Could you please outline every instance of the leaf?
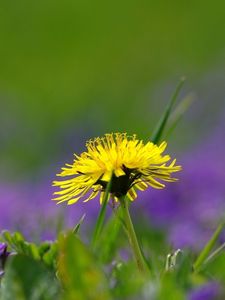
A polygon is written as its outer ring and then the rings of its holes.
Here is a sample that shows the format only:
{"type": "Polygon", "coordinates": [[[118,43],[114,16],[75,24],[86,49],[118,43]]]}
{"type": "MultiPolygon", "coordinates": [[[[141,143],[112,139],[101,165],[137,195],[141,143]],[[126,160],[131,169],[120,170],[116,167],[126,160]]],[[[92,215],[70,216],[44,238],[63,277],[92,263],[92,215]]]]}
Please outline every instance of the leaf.
{"type": "Polygon", "coordinates": [[[201,275],[202,273],[205,274],[208,278],[209,276],[215,280],[219,281],[223,283],[224,286],[225,284],[225,267],[224,269],[225,261],[225,253],[223,252],[207,263],[208,264],[203,266],[205,267],[201,269],[201,275]]]}
{"type": "Polygon", "coordinates": [[[65,236],[61,236],[59,240],[60,249],[60,253],[58,265],[58,276],[60,279],[64,288],[65,292],[63,299],[68,300],[106,300],[111,299],[108,290],[106,278],[104,274],[100,269],[96,260],[96,259],[87,247],[71,232],[65,236]]]}
{"type": "Polygon", "coordinates": [[[171,98],[166,107],[164,112],[154,130],[151,138],[151,141],[156,144],[159,142],[165,129],[168,119],[171,113],[173,107],[177,99],[179,93],[186,79],[184,77],[180,79],[180,81],[177,86],[174,93],[171,98]]]}
{"type": "Polygon", "coordinates": [[[30,243],[26,241],[25,240],[23,236],[20,232],[16,232],[11,234],[9,231],[3,231],[2,233],[2,237],[3,239],[8,245],[13,250],[20,254],[23,254],[34,258],[35,259],[40,259],[38,248],[34,243],[30,243]]]}
{"type": "Polygon", "coordinates": [[[192,257],[190,252],[186,251],[182,251],[182,255],[180,257],[177,261],[177,266],[175,266],[175,273],[176,278],[175,280],[177,284],[178,282],[179,287],[188,288],[190,288],[192,271],[192,257]]]}
{"type": "Polygon", "coordinates": [[[155,299],[160,300],[183,300],[187,299],[185,295],[183,290],[181,288],[177,283],[177,278],[173,272],[167,272],[163,278],[162,277],[160,284],[158,292],[157,290],[157,295],[155,298],[155,299]]]}
{"type": "Polygon", "coordinates": [[[2,299],[6,300],[10,300],[14,299],[19,300],[53,300],[61,299],[60,294],[59,285],[56,278],[41,262],[37,261],[33,258],[22,255],[17,255],[10,258],[6,265],[4,279],[3,277],[1,288],[1,293],[2,299]]]}
{"type": "Polygon", "coordinates": [[[58,253],[58,248],[57,241],[55,242],[44,242],[39,245],[39,246],[33,243],[27,242],[24,238],[21,233],[17,232],[11,234],[9,231],[6,231],[2,232],[2,239],[7,243],[10,248],[18,254],[22,254],[32,258],[36,260],[41,260],[44,262],[46,266],[53,268],[55,267],[58,253]]]}
{"type": "MultiPolygon", "coordinates": [[[[113,260],[115,259],[116,251],[118,250],[119,246],[120,239],[119,238],[119,234],[121,231],[122,224],[120,218],[119,220],[119,216],[113,214],[104,227],[104,231],[103,229],[100,239],[99,237],[99,247],[96,249],[100,251],[97,251],[98,255],[100,258],[104,263],[108,263],[113,260]]],[[[116,209],[120,210],[120,206],[116,209]]],[[[121,211],[117,211],[118,215],[121,211]]]]}
{"type": "Polygon", "coordinates": [[[146,297],[146,291],[145,293],[145,297],[142,298],[142,294],[143,288],[147,286],[149,283],[149,277],[144,277],[139,271],[136,266],[135,262],[129,261],[131,262],[129,262],[125,264],[118,262],[114,265],[111,276],[114,283],[114,287],[112,291],[115,300],[116,299],[156,299],[152,297],[146,297]]]}
{"type": "Polygon", "coordinates": [[[40,244],[38,249],[39,253],[39,254],[42,258],[48,250],[49,252],[49,250],[51,247],[52,243],[47,241],[46,241],[44,242],[43,242],[40,244]]]}
{"type": "Polygon", "coordinates": [[[45,251],[41,258],[45,265],[47,266],[55,269],[59,251],[58,248],[58,241],[51,243],[49,249],[45,251]]]}
{"type": "Polygon", "coordinates": [[[13,240],[12,236],[10,232],[5,230],[6,231],[2,231],[1,234],[3,242],[4,241],[9,245],[13,244],[13,240]]]}

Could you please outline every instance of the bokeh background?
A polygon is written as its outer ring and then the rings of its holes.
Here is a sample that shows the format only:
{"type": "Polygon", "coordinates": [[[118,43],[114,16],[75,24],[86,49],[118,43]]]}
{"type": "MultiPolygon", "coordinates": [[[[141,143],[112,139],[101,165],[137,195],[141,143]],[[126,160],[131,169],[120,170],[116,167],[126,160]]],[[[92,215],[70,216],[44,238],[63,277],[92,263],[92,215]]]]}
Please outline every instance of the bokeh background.
{"type": "Polygon", "coordinates": [[[146,139],[150,137],[153,129],[181,76],[186,76],[187,80],[179,98],[192,97],[194,101],[177,128],[168,138],[169,150],[184,167],[179,183],[169,187],[165,192],[151,191],[145,193],[137,206],[138,211],[144,211],[150,226],[164,231],[168,239],[176,246],[202,244],[223,213],[225,200],[224,181],[225,177],[224,140],[225,92],[225,2],[221,0],[212,1],[112,1],[50,1],[5,1],[1,0],[0,5],[0,121],[0,223],[1,229],[21,230],[32,239],[54,237],[58,229],[74,225],[85,211],[89,221],[94,218],[99,208],[98,202],[76,205],[71,207],[57,206],[50,200],[52,192],[51,182],[64,163],[72,161],[74,152],[79,153],[84,149],[85,141],[92,137],[115,131],[137,133],[140,138],[146,139]]]}

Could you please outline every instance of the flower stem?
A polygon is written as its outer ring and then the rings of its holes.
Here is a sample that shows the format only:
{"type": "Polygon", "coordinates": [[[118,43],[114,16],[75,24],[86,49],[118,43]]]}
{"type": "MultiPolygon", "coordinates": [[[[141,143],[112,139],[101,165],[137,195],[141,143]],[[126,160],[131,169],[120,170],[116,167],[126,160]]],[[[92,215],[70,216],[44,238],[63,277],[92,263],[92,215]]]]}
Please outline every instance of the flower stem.
{"type": "Polygon", "coordinates": [[[140,270],[141,273],[143,273],[147,270],[147,266],[141,250],[139,245],[138,241],[134,228],[130,215],[129,211],[128,204],[126,197],[121,197],[120,199],[122,214],[123,212],[123,219],[130,244],[133,251],[134,256],[139,270],[140,270]]]}
{"type": "Polygon", "coordinates": [[[94,230],[94,232],[92,238],[91,244],[94,249],[95,247],[102,230],[105,218],[106,210],[109,196],[110,190],[112,183],[112,175],[108,183],[107,184],[105,192],[103,197],[102,206],[99,214],[97,220],[94,230]]]}

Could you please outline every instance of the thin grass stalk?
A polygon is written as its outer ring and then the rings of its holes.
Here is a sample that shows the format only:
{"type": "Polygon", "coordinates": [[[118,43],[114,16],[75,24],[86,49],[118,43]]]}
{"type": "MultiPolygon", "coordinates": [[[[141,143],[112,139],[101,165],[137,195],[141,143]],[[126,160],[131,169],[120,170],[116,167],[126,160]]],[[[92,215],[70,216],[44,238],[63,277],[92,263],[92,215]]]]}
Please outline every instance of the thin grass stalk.
{"type": "Polygon", "coordinates": [[[120,198],[121,208],[123,215],[123,219],[125,226],[127,235],[133,252],[137,265],[138,268],[141,273],[145,273],[147,270],[147,266],[140,247],[139,244],[134,228],[131,217],[129,211],[129,207],[128,202],[125,196],[124,196],[120,198]]]}

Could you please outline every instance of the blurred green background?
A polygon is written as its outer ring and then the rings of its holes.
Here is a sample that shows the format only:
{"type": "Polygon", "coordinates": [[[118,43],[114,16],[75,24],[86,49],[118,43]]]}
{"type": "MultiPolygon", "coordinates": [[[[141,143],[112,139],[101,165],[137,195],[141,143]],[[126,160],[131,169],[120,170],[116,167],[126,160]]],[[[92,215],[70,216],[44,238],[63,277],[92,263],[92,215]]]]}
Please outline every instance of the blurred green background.
{"type": "Polygon", "coordinates": [[[60,1],[56,0],[24,1],[0,0],[0,117],[1,121],[0,132],[0,155],[1,173],[5,178],[16,179],[47,167],[61,160],[68,154],[79,150],[87,138],[114,131],[125,131],[131,133],[136,133],[145,138],[151,135],[152,130],[181,76],[185,75],[188,79],[179,98],[193,92],[197,101],[193,105],[171,138],[173,147],[187,152],[195,143],[199,143],[211,133],[224,112],[225,76],[225,1],[219,1],[112,1],[75,1],[70,0],[60,1]]]}

